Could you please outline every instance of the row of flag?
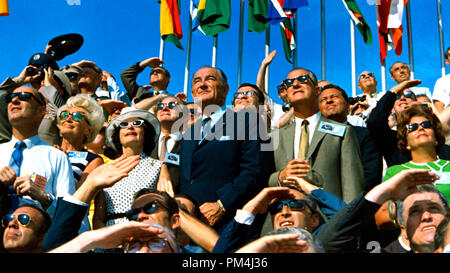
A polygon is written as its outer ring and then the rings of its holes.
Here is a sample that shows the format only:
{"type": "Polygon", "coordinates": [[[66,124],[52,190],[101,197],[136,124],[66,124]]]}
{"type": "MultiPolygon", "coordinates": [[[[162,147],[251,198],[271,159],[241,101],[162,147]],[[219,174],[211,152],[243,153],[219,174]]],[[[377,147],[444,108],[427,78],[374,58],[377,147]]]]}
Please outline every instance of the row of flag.
{"type": "MultiPolygon", "coordinates": [[[[307,0],[248,0],[248,31],[262,33],[271,25],[279,25],[286,59],[292,63],[292,54],[296,47],[295,38],[293,31],[293,15],[298,8],[309,6],[307,0]]],[[[396,55],[401,55],[402,47],[402,35],[403,31],[402,22],[403,8],[408,0],[376,0],[378,34],[380,43],[380,59],[383,64],[389,49],[395,48],[396,55]]],[[[229,29],[231,16],[231,0],[191,0],[193,6],[192,17],[192,31],[199,31],[206,35],[213,37],[229,29]]],[[[180,20],[179,0],[157,0],[161,5],[160,27],[162,39],[174,43],[178,48],[183,49],[179,40],[183,37],[180,20]]],[[[355,0],[342,0],[343,4],[366,44],[371,46],[373,37],[370,28],[365,19],[355,0]]]]}

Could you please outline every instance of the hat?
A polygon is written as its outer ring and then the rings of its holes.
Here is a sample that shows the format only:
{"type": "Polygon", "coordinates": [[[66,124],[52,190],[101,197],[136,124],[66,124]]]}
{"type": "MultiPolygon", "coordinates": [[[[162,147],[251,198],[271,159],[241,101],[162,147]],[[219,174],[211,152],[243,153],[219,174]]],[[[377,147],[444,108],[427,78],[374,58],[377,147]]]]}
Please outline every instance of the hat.
{"type": "Polygon", "coordinates": [[[65,73],[58,70],[56,70],[54,71],[55,79],[63,90],[66,91],[64,92],[70,96],[72,95],[72,90],[69,78],[65,75],[65,73]]]}
{"type": "Polygon", "coordinates": [[[157,143],[159,139],[160,129],[160,124],[155,115],[147,111],[143,110],[137,110],[132,107],[126,107],[122,109],[121,114],[110,121],[106,130],[105,136],[108,143],[114,150],[118,151],[114,144],[112,139],[115,128],[117,128],[122,121],[131,117],[134,117],[142,119],[150,124],[154,128],[155,134],[153,141],[155,143],[157,143]]]}
{"type": "Polygon", "coordinates": [[[80,74],[83,71],[82,68],[76,65],[67,65],[63,67],[62,67],[61,71],[65,73],[72,72],[72,73],[76,73],[80,74]]]}
{"type": "Polygon", "coordinates": [[[50,40],[48,44],[52,46],[50,50],[55,60],[60,60],[69,55],[74,53],[80,49],[84,40],[80,34],[72,33],[58,36],[50,40]]]}
{"type": "Polygon", "coordinates": [[[32,65],[38,68],[43,67],[50,67],[54,70],[59,70],[59,66],[58,65],[53,57],[47,54],[43,53],[37,53],[33,55],[32,55],[30,59],[29,60],[29,65],[32,65]]]}

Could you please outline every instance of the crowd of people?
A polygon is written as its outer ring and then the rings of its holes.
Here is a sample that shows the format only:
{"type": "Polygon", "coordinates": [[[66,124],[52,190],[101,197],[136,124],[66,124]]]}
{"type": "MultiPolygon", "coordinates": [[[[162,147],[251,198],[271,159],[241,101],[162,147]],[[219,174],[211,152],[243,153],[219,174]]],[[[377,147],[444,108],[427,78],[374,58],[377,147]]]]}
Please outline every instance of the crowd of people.
{"type": "MultiPolygon", "coordinates": [[[[216,67],[202,66],[192,76],[192,103],[185,93],[172,93],[169,87],[171,75],[160,58],[154,57],[138,62],[123,70],[120,77],[125,90],[120,90],[116,78],[92,61],[84,60],[60,67],[48,46],[45,53],[34,53],[20,75],[8,77],[0,86],[0,179],[1,253],[78,253],[82,252],[119,253],[153,252],[164,253],[329,253],[353,252],[422,253],[450,252],[449,211],[450,185],[450,74],[438,79],[432,91],[421,85],[421,80],[412,80],[407,63],[395,62],[390,69],[391,77],[397,84],[385,92],[379,92],[373,71],[362,71],[358,79],[361,96],[349,97],[344,89],[330,82],[318,80],[313,71],[298,67],[286,72],[286,78],[276,87],[282,104],[275,103],[265,86],[264,77],[276,54],[276,50],[263,59],[255,83],[243,83],[235,90],[230,90],[225,72],[216,67]],[[140,85],[136,78],[149,67],[149,84],[140,85]],[[225,105],[228,96],[233,98],[232,105],[225,105]]],[[[450,64],[450,47],[446,52],[446,62],[450,64]]]]}

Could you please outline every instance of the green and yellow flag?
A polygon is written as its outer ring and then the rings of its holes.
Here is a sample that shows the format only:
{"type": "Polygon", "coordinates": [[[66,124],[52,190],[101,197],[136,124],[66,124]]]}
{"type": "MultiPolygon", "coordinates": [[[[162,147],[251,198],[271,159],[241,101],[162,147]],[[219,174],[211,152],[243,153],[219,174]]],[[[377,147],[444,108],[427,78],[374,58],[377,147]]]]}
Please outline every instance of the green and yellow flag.
{"type": "Polygon", "coordinates": [[[248,31],[253,31],[259,33],[261,33],[266,30],[269,25],[268,25],[266,17],[267,15],[268,5],[268,1],[266,0],[248,0],[248,31]]]}
{"type": "Polygon", "coordinates": [[[160,27],[161,37],[164,41],[168,41],[173,43],[179,48],[183,50],[184,49],[179,40],[183,37],[181,24],[180,20],[179,5],[179,0],[157,0],[161,3],[160,18],[160,27]]]}
{"type": "Polygon", "coordinates": [[[198,5],[197,16],[202,30],[206,35],[210,36],[214,36],[220,33],[225,31],[229,28],[230,24],[231,16],[231,4],[230,0],[200,0],[198,5]]]}

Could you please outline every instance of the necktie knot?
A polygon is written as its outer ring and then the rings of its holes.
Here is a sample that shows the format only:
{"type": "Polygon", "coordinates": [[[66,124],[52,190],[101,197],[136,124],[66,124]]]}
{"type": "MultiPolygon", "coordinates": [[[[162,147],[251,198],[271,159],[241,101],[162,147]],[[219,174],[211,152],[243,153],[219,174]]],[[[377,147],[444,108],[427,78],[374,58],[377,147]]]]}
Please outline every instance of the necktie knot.
{"type": "Polygon", "coordinates": [[[26,146],[25,142],[21,141],[17,141],[19,142],[16,142],[15,147],[14,145],[15,149],[19,150],[23,150],[26,146]]]}

